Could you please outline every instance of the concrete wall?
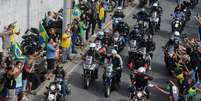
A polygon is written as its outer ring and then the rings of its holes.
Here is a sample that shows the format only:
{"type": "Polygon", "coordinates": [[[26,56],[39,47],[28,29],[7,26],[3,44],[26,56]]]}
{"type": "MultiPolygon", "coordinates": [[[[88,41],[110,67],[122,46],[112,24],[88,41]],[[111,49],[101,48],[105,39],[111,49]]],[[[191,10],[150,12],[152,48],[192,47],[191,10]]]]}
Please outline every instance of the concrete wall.
{"type": "Polygon", "coordinates": [[[43,18],[45,14],[48,10],[52,10],[57,11],[61,8],[63,7],[63,0],[4,0],[0,0],[0,33],[5,25],[6,26],[15,21],[17,21],[17,26],[18,30],[20,28],[23,33],[27,28],[29,22],[31,27],[36,27],[38,28],[39,21],[43,18]],[[30,19],[28,23],[28,8],[29,6],[30,10],[30,19]],[[28,6],[28,5],[28,1],[30,1],[30,4],[32,5],[28,6]]]}

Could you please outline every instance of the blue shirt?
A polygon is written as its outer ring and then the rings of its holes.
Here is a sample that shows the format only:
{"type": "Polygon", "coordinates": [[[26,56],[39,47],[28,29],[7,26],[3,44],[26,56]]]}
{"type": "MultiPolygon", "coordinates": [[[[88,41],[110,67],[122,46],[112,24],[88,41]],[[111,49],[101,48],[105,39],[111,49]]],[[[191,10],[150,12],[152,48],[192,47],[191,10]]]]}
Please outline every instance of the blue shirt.
{"type": "Polygon", "coordinates": [[[55,59],[55,49],[53,45],[48,43],[47,46],[47,55],[46,53],[47,59],[55,59]]]}

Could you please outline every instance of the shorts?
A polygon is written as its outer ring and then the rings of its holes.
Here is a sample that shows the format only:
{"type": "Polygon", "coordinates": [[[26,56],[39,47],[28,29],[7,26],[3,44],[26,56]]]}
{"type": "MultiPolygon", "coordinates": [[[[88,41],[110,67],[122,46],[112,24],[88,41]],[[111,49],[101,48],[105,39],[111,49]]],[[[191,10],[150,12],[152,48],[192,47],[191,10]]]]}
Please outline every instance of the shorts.
{"type": "Polygon", "coordinates": [[[0,91],[0,96],[6,97],[8,92],[8,90],[5,86],[1,92],[0,91]]]}
{"type": "Polygon", "coordinates": [[[19,95],[21,92],[22,94],[23,88],[24,87],[19,87],[15,88],[15,95],[19,95]]]}
{"type": "Polygon", "coordinates": [[[13,101],[15,94],[15,89],[8,89],[8,100],[6,101],[13,101]]]}
{"type": "Polygon", "coordinates": [[[55,65],[55,59],[47,59],[47,69],[50,70],[54,69],[55,65]]]}
{"type": "Polygon", "coordinates": [[[27,81],[28,80],[22,80],[22,91],[26,91],[27,81]]]}

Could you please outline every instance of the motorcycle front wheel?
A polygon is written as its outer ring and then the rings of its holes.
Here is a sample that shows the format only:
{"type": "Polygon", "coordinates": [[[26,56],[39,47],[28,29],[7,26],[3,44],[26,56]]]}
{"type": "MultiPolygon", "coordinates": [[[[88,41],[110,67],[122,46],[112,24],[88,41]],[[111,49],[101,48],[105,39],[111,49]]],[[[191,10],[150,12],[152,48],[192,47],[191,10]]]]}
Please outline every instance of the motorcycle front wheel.
{"type": "Polygon", "coordinates": [[[90,83],[90,79],[89,78],[85,78],[84,81],[84,88],[87,89],[89,88],[90,83]]]}
{"type": "Polygon", "coordinates": [[[105,97],[109,97],[109,96],[111,92],[111,88],[110,87],[106,87],[105,90],[105,97]]]}

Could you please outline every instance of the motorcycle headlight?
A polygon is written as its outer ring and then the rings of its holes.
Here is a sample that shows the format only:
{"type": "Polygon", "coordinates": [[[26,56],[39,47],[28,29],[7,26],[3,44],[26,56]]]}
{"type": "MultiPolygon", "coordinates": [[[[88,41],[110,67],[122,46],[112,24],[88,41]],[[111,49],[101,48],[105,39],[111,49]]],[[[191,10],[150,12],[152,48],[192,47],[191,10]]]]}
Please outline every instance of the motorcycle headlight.
{"type": "Polygon", "coordinates": [[[61,91],[61,85],[59,83],[57,86],[59,91],[61,91]]]}
{"type": "Polygon", "coordinates": [[[176,29],[179,25],[177,22],[175,25],[175,27],[176,29]]]}
{"type": "Polygon", "coordinates": [[[50,90],[54,91],[56,88],[56,87],[53,83],[50,87],[50,90]]]}
{"type": "Polygon", "coordinates": [[[120,21],[116,20],[115,19],[115,23],[118,23],[120,21]]]}
{"type": "Polygon", "coordinates": [[[137,92],[137,97],[141,98],[143,95],[144,94],[140,91],[141,92],[137,92]]]}
{"type": "Polygon", "coordinates": [[[114,37],[114,41],[118,41],[118,37],[116,37],[115,39],[114,37]]]}

